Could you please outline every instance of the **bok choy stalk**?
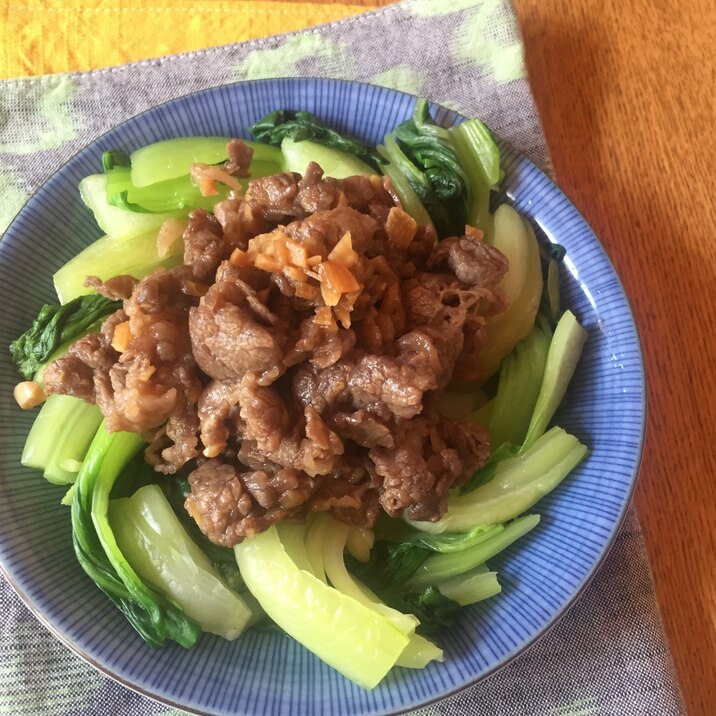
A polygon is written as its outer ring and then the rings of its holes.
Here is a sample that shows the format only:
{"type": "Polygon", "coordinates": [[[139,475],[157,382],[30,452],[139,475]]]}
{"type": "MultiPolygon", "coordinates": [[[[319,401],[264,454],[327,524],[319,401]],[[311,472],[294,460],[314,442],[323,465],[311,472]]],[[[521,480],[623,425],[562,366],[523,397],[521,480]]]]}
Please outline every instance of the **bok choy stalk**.
{"type": "Polygon", "coordinates": [[[119,242],[154,232],[154,239],[160,227],[167,219],[180,217],[182,213],[153,214],[139,213],[110,204],[107,200],[107,189],[108,177],[103,174],[96,174],[83,178],[79,185],[80,196],[83,202],[91,211],[100,229],[107,235],[119,242]]]}
{"type": "Polygon", "coordinates": [[[588,335],[571,311],[567,310],[562,316],[556,327],[546,360],[544,375],[530,424],[524,442],[523,449],[528,449],[544,432],[562,400],[576,368],[588,335]]]}
{"type": "Polygon", "coordinates": [[[507,204],[502,204],[495,212],[492,244],[508,258],[510,269],[499,284],[508,302],[507,308],[501,313],[489,318],[485,328],[487,336],[485,344],[479,355],[483,378],[488,378],[499,368],[502,361],[518,343],[529,335],[533,328],[541,300],[543,285],[539,245],[531,229],[515,210],[507,204]]]}
{"type": "Polygon", "coordinates": [[[176,603],[153,586],[144,582],[130,565],[118,545],[108,519],[109,494],[115,481],[132,458],[144,446],[141,437],[133,433],[108,433],[102,423],[92,442],[75,484],[72,506],[73,543],[78,560],[84,571],[122,612],[137,631],[150,646],[160,647],[168,640],[173,640],[188,648],[196,642],[201,629],[176,603]]]}
{"type": "Polygon", "coordinates": [[[545,317],[541,315],[531,336],[525,341],[504,362],[497,395],[493,403],[492,414],[498,416],[493,423],[492,417],[489,428],[493,433],[493,443],[498,445],[484,466],[473,475],[459,490],[464,495],[489,482],[502,461],[525,453],[531,445],[543,435],[564,395],[575,370],[588,334],[570,311],[566,311],[561,318],[553,334],[545,356],[543,340],[539,335],[547,336],[551,330],[545,317]]]}
{"type": "Polygon", "coordinates": [[[513,457],[509,457],[496,463],[490,481],[462,495],[451,495],[448,502],[448,509],[438,522],[410,522],[415,528],[429,533],[458,532],[469,530],[476,525],[502,523],[513,519],[527,510],[545,495],[556,487],[586,455],[588,450],[578,439],[558,427],[553,427],[523,452],[513,457]]]}
{"type": "Polygon", "coordinates": [[[499,149],[486,126],[479,119],[470,119],[449,129],[449,135],[467,179],[468,198],[466,223],[483,231],[487,241],[491,242],[493,230],[493,218],[490,212],[490,204],[491,192],[497,188],[501,179],[500,158],[499,149]]]}
{"type": "MultiPolygon", "coordinates": [[[[228,158],[227,144],[234,138],[215,136],[200,136],[198,137],[182,137],[163,140],[140,148],[132,152],[129,158],[131,169],[131,182],[135,187],[140,188],[179,178],[189,174],[194,163],[217,164],[225,162],[228,158]]],[[[253,151],[251,170],[252,176],[264,176],[282,171],[282,158],[280,150],[260,143],[243,140],[253,151]]]]}
{"type": "Polygon", "coordinates": [[[21,458],[21,462],[24,466],[42,470],[45,478],[50,482],[56,484],[70,484],[74,483],[90,444],[102,420],[100,409],[94,404],[86,403],[80,399],[69,395],[50,395],[40,410],[27,437],[21,458]]]}
{"type": "Polygon", "coordinates": [[[338,522],[328,515],[320,515],[316,518],[323,521],[327,524],[324,534],[326,538],[323,543],[323,562],[326,574],[332,586],[370,609],[383,616],[410,639],[395,665],[421,669],[434,659],[442,661],[443,655],[442,650],[424,637],[414,632],[420,621],[412,614],[406,614],[388,606],[367,587],[355,579],[347,570],[344,559],[344,552],[351,527],[338,522]]]}
{"type": "Polygon", "coordinates": [[[30,328],[10,344],[10,352],[17,369],[29,381],[60,347],[84,335],[102,319],[120,308],[122,304],[118,301],[112,301],[98,294],[79,297],[62,305],[44,305],[30,328]]]}
{"type": "Polygon", "coordinates": [[[263,609],[281,628],[328,664],[359,685],[365,688],[374,688],[395,664],[411,639],[387,618],[353,598],[328,585],[295,563],[285,547],[275,526],[235,546],[236,558],[244,581],[263,609]]]}
{"type": "Polygon", "coordinates": [[[121,240],[111,236],[105,236],[95,241],[75,256],[54,274],[53,279],[56,292],[61,303],[66,303],[78,297],[91,293],[93,289],[84,285],[87,275],[97,275],[102,281],[118,275],[127,274],[139,279],[158,268],[170,268],[181,263],[183,255],[183,243],[175,240],[164,257],[159,257],[157,249],[157,230],[148,233],[121,240]]]}
{"type": "Polygon", "coordinates": [[[529,515],[515,520],[493,532],[490,537],[467,549],[457,552],[435,555],[428,558],[418,568],[407,582],[406,589],[420,590],[436,584],[465,573],[477,567],[498,554],[535,527],[539,522],[539,515],[529,515]]]}
{"type": "Polygon", "coordinates": [[[187,616],[197,622],[204,630],[230,640],[236,639],[247,626],[252,616],[252,612],[239,594],[228,588],[207,557],[190,538],[158,485],[152,484],[141,488],[129,497],[111,500],[109,506],[109,520],[119,548],[142,579],[160,589],[174,600],[184,611],[187,616]]]}
{"type": "MultiPolygon", "coordinates": [[[[102,161],[106,179],[106,199],[108,204],[137,213],[158,214],[169,214],[182,217],[195,209],[211,210],[215,204],[225,198],[229,191],[229,186],[217,184],[215,195],[204,196],[199,187],[189,174],[190,164],[185,174],[138,187],[133,181],[134,171],[130,165],[130,157],[115,150],[110,150],[103,153],[102,161]]],[[[252,158],[250,169],[250,177],[255,178],[277,173],[284,169],[284,158],[279,150],[254,143],[248,143],[260,148],[260,157],[267,153],[275,155],[271,161],[260,161],[252,158]]],[[[245,189],[247,183],[247,179],[237,178],[245,189]]],[[[164,146],[163,150],[170,152],[172,148],[164,146]]],[[[171,144],[173,140],[168,140],[164,145],[171,144]]],[[[227,153],[225,146],[223,154],[226,158],[227,153]]]]}
{"type": "Polygon", "coordinates": [[[281,109],[269,113],[251,126],[249,130],[257,141],[275,146],[282,146],[286,138],[298,143],[308,140],[316,144],[351,155],[370,167],[373,171],[381,173],[382,160],[374,149],[358,141],[345,136],[326,126],[315,116],[308,112],[281,109]]]}
{"type": "Polygon", "coordinates": [[[506,442],[519,446],[525,439],[539,394],[546,363],[552,333],[548,321],[538,318],[536,325],[530,334],[514,348],[501,364],[498,387],[491,414],[488,430],[493,445],[498,446],[506,442]]]}

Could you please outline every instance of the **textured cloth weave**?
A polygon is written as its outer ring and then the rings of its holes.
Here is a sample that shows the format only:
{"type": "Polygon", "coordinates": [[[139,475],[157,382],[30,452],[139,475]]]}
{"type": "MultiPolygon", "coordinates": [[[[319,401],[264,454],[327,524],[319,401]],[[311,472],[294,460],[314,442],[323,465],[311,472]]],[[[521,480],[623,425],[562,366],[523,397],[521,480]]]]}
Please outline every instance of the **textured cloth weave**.
{"type": "MultiPolygon", "coordinates": [[[[153,105],[197,90],[237,80],[281,76],[313,76],[362,80],[425,96],[468,115],[483,117],[494,130],[549,172],[548,152],[525,73],[522,44],[514,15],[507,0],[408,0],[393,6],[309,30],[89,72],[0,82],[0,232],[35,188],[79,149],[113,125],[153,105]]],[[[658,610],[637,517],[631,511],[611,553],[576,605],[545,637],[502,670],[460,694],[418,713],[427,715],[585,716],[596,714],[622,716],[683,714],[683,709],[658,610]]],[[[40,626],[6,583],[0,579],[0,714],[27,716],[171,715],[177,712],[131,692],[92,669],[40,626]]]]}

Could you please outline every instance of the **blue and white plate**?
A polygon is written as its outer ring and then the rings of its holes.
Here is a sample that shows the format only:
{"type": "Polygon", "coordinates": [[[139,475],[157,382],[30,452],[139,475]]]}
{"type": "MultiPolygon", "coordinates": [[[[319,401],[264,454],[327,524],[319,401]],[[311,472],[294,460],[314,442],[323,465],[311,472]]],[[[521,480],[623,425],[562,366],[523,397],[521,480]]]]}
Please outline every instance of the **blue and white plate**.
{"type": "MultiPolygon", "coordinates": [[[[249,125],[269,111],[285,107],[311,111],[332,126],[373,144],[412,113],[415,97],[378,87],[342,81],[286,79],[241,83],[204,91],[161,105],[114,128],[67,163],[27,203],[0,243],[0,460],[0,559],[4,572],[26,603],[48,628],[83,657],[124,684],[164,702],[201,714],[312,714],[316,716],[384,714],[410,710],[456,692],[494,671],[525,649],[562,615],[601,563],[620,526],[636,479],[644,430],[645,396],[642,360],[632,314],[617,275],[594,234],[571,203],[543,173],[511,147],[503,145],[503,197],[529,218],[544,241],[558,242],[568,249],[562,272],[564,301],[591,333],[567,399],[555,421],[591,448],[590,454],[574,473],[535,509],[544,517],[539,527],[491,563],[499,570],[504,593],[465,611],[457,626],[439,637],[447,659],[419,671],[396,669],[371,693],[353,685],[292,640],[272,632],[250,631],[233,644],[205,634],[191,651],[174,645],[156,652],[148,647],[77,565],[72,548],[69,509],[58,504],[63,492],[20,464],[21,449],[34,416],[16,408],[11,391],[18,378],[8,358],[7,344],[28,327],[43,303],[55,301],[51,279],[53,272],[101,233],[77,194],[80,178],[99,171],[101,151],[108,148],[132,149],[169,137],[200,134],[246,136],[249,125]]],[[[461,117],[436,106],[437,121],[449,126],[461,117]]]]}

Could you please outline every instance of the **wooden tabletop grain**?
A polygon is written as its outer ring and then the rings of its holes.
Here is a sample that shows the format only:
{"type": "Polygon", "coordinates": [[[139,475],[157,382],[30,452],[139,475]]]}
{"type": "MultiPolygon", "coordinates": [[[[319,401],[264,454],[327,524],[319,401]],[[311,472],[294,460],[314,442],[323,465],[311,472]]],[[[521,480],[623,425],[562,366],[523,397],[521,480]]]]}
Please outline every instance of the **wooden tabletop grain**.
{"type": "MultiPolygon", "coordinates": [[[[635,499],[646,540],[657,593],[688,714],[710,716],[716,712],[716,204],[716,6],[712,0],[513,0],[524,36],[529,74],[560,186],[588,219],[615,265],[631,301],[642,340],[647,373],[649,410],[646,445],[635,499]]],[[[373,7],[390,4],[391,0],[346,0],[345,4],[373,7]]]]}

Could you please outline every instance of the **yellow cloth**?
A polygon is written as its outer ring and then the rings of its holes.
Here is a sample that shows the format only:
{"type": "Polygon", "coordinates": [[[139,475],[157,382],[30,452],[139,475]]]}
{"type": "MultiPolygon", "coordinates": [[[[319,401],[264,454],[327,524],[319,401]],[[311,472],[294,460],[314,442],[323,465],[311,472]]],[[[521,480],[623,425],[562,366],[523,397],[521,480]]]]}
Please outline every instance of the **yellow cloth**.
{"type": "Polygon", "coordinates": [[[309,26],[354,15],[367,9],[365,5],[333,4],[272,0],[1,0],[0,9],[0,79],[98,68],[153,57],[242,41],[272,34],[302,29],[309,26]]]}

